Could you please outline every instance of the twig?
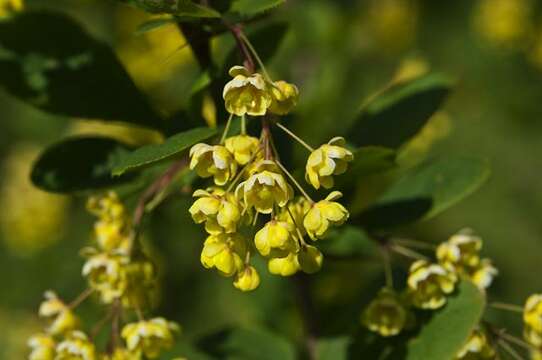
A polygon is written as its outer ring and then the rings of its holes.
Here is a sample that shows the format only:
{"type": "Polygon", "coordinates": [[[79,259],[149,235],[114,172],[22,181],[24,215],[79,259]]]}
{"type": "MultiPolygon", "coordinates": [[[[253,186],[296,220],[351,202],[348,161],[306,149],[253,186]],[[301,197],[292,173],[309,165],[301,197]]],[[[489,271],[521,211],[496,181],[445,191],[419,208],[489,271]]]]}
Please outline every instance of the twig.
{"type": "Polygon", "coordinates": [[[83,291],[80,295],[71,302],[68,306],[70,309],[74,309],[75,308],[85,301],[94,291],[94,289],[92,288],[87,288],[87,289],[83,291]]]}
{"type": "Polygon", "coordinates": [[[229,29],[233,36],[236,42],[238,48],[241,54],[245,60],[244,63],[245,67],[251,72],[255,72],[255,64],[251,54],[245,43],[243,39],[243,33],[241,25],[231,25],[225,22],[224,21],[225,26],[229,29]]]}

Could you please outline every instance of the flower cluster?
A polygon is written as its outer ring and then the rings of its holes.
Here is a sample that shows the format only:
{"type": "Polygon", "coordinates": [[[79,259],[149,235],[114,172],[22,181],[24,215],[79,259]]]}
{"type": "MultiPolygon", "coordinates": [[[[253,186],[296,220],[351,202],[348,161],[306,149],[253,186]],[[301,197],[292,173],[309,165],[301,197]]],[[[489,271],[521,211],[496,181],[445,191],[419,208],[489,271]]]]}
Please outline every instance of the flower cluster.
{"type": "Polygon", "coordinates": [[[179,331],[179,326],[162,318],[144,319],[142,310],[149,308],[156,284],[156,274],[153,264],[142,253],[135,243],[135,237],[130,218],[124,206],[116,194],[112,192],[101,196],[89,198],[87,209],[99,218],[94,227],[94,237],[98,248],[85,248],[83,252],[88,258],[83,267],[83,275],[88,278],[89,288],[75,300],[68,304],[63,301],[52,291],[47,291],[39,310],[39,315],[47,320],[48,324],[44,332],[30,338],[27,343],[31,349],[29,360],[128,360],[153,359],[158,357],[162,349],[170,347],[173,343],[173,334],[179,331]],[[110,307],[110,314],[95,326],[90,336],[83,330],[81,322],[74,312],[76,307],[94,293],[98,295],[100,302],[110,307]],[[92,340],[100,329],[107,321],[111,321],[114,329],[120,329],[111,333],[111,340],[106,352],[102,353],[92,340]],[[125,324],[120,332],[121,312],[132,309],[138,317],[138,322],[125,324]],[[125,340],[123,345],[119,338],[125,340]]]}
{"type": "Polygon", "coordinates": [[[152,295],[156,285],[156,275],[154,265],[143,254],[133,252],[134,234],[132,228],[131,220],[125,208],[115,193],[111,192],[103,196],[91,197],[87,204],[88,210],[98,217],[94,227],[95,237],[98,248],[85,248],[83,254],[88,258],[83,267],[82,273],[88,280],[90,288],[94,289],[99,295],[102,302],[109,305],[118,299],[125,307],[140,308],[148,307],[152,299],[152,295]]]}
{"type": "MultiPolygon", "coordinates": [[[[482,246],[482,240],[468,231],[461,231],[439,245],[435,252],[436,262],[432,262],[414,251],[403,247],[402,242],[391,240],[387,249],[406,255],[411,255],[418,258],[410,267],[404,292],[398,294],[392,289],[391,284],[381,290],[364,311],[361,318],[362,322],[368,329],[385,337],[394,336],[415,324],[414,309],[429,310],[435,310],[441,308],[446,304],[448,296],[454,292],[458,281],[462,278],[471,281],[482,290],[489,287],[497,271],[492,265],[490,259],[480,259],[480,253],[482,246]]],[[[486,339],[485,330],[477,329],[472,334],[462,350],[456,355],[456,359],[493,359],[496,354],[486,339]]],[[[422,245],[425,249],[426,244],[407,240],[405,243],[422,245]]]]}
{"type": "Polygon", "coordinates": [[[345,148],[344,138],[336,138],[317,149],[313,149],[280,123],[267,117],[261,117],[261,135],[258,139],[246,133],[246,116],[283,115],[289,113],[297,103],[298,93],[296,86],[283,81],[272,82],[266,75],[252,72],[242,66],[235,66],[230,71],[233,80],[226,84],[223,94],[226,109],[231,115],[220,143],[216,145],[201,143],[194,145],[190,151],[190,166],[200,177],[213,179],[214,186],[196,190],[193,195],[196,199],[189,210],[194,222],[203,225],[209,235],[205,241],[201,255],[201,262],[206,269],[215,268],[222,276],[235,277],[233,285],[243,291],[251,291],[258,287],[260,280],[257,270],[250,264],[251,255],[256,251],[267,259],[269,273],[288,277],[299,271],[314,273],[321,268],[323,256],[319,250],[304,239],[305,234],[313,241],[324,238],[331,227],[343,224],[350,216],[345,207],[336,201],[343,195],[335,190],[323,200],[315,202],[281,163],[269,128],[274,125],[311,150],[306,167],[306,181],[316,189],[322,187],[329,189],[334,186],[333,176],[343,174],[347,169],[347,163],[353,160],[353,154],[345,148]],[[249,241],[241,227],[256,226],[262,218],[266,221],[255,233],[253,241],[249,241]],[[228,133],[234,115],[241,118],[241,133],[230,137],[228,133]],[[301,196],[294,196],[294,186],[299,191],[301,196]]]}

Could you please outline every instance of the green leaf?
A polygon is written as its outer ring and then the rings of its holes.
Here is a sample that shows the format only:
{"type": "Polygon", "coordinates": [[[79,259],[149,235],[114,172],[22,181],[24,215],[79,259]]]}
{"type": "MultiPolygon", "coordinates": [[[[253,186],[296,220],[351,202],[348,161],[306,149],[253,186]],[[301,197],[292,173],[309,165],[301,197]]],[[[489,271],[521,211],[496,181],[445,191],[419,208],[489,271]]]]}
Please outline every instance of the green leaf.
{"type": "Polygon", "coordinates": [[[132,152],[118,158],[112,171],[113,175],[118,176],[128,171],[140,168],[144,166],[164,160],[180,153],[197,143],[206,140],[217,133],[217,129],[205,128],[197,128],[179,133],[169,138],[163,143],[144,146],[132,152]]]}
{"type": "Polygon", "coordinates": [[[201,340],[198,345],[205,352],[219,359],[254,360],[292,360],[296,359],[294,347],[286,340],[272,333],[263,330],[251,329],[229,328],[206,337],[201,340]]]}
{"type": "Polygon", "coordinates": [[[349,140],[360,146],[372,145],[393,148],[397,148],[416,135],[431,117],[442,105],[452,87],[452,81],[442,75],[436,74],[430,74],[405,83],[396,84],[376,96],[364,105],[360,114],[351,129],[347,132],[349,140]]]}
{"type": "Polygon", "coordinates": [[[381,198],[372,206],[361,214],[355,220],[370,228],[384,228],[402,225],[422,219],[427,219],[440,213],[474,192],[489,178],[490,170],[488,162],[482,159],[465,157],[444,157],[423,164],[410,170],[387,190],[381,198]]]}
{"type": "Polygon", "coordinates": [[[466,342],[470,334],[480,321],[485,305],[485,297],[470,281],[462,281],[459,286],[459,292],[454,296],[449,298],[446,306],[441,310],[435,313],[428,323],[424,325],[417,337],[413,339],[408,343],[406,360],[449,360],[454,358],[457,353],[466,342]]]}
{"type": "Polygon", "coordinates": [[[128,148],[115,140],[102,137],[72,137],[64,140],[46,149],[40,156],[34,165],[31,174],[31,180],[38,187],[48,192],[67,193],[81,191],[92,190],[107,187],[116,186],[133,178],[127,176],[114,178],[111,176],[112,166],[119,158],[128,152],[128,148]]]}
{"type": "Polygon", "coordinates": [[[279,6],[286,2],[283,0],[234,0],[230,9],[231,12],[236,13],[244,17],[252,17],[263,13],[279,6]]]}
{"type": "Polygon", "coordinates": [[[94,39],[82,29],[80,25],[65,15],[48,12],[24,12],[0,23],[0,85],[12,95],[44,111],[65,116],[129,122],[153,128],[162,128],[162,120],[151,107],[137,88],[110,48],[106,45],[94,39]]]}
{"type": "Polygon", "coordinates": [[[142,35],[153,31],[161,28],[168,25],[175,24],[176,22],[173,18],[169,17],[170,18],[162,18],[152,19],[148,21],[141,23],[137,28],[135,32],[136,35],[142,35]]]}
{"type": "Polygon", "coordinates": [[[151,13],[156,14],[170,14],[179,16],[199,18],[219,18],[221,14],[209,7],[194,3],[189,0],[118,0],[121,2],[129,4],[151,13]]]}

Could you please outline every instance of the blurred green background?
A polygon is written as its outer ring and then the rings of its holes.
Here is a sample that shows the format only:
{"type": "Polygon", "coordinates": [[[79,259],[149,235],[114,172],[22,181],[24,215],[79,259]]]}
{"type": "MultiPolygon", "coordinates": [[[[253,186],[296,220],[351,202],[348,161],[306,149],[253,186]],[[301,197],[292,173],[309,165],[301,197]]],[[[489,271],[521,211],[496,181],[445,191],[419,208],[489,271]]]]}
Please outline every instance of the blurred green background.
{"type": "MultiPolygon", "coordinates": [[[[404,150],[406,160],[414,163],[428,154],[453,153],[483,156],[490,160],[493,171],[491,179],[480,191],[435,219],[399,230],[398,234],[437,243],[464,227],[471,227],[485,240],[483,253],[492,259],[500,272],[488,297],[520,305],[528,294],[542,290],[539,272],[542,256],[542,192],[539,185],[542,164],[542,2],[525,0],[459,0],[453,1],[409,0],[310,0],[302,1],[290,0],[273,15],[273,20],[286,20],[290,25],[288,36],[269,66],[272,73],[299,85],[302,99],[297,111],[307,123],[333,124],[316,128],[297,123],[298,131],[313,142],[323,141],[333,136],[334,127],[353,117],[363,100],[397,77],[407,77],[428,71],[443,72],[456,80],[456,86],[445,107],[404,150]]],[[[31,163],[42,148],[72,133],[99,133],[129,139],[139,144],[158,140],[156,134],[80,120],[55,117],[40,112],[1,93],[2,118],[0,128],[0,222],[1,230],[0,271],[3,286],[0,292],[0,325],[9,335],[0,337],[0,359],[18,359],[24,357],[26,337],[41,328],[36,312],[44,291],[51,288],[69,300],[86,287],[80,273],[83,260],[77,252],[90,241],[93,218],[84,211],[85,196],[66,197],[44,194],[31,186],[27,177],[31,163]]],[[[184,339],[192,339],[227,324],[265,325],[295,340],[302,332],[291,281],[263,274],[262,285],[252,294],[242,294],[213,272],[205,270],[198,262],[204,232],[189,219],[186,210],[190,198],[179,196],[166,201],[149,220],[146,237],[162,269],[163,297],[157,313],[182,323],[184,339]]],[[[172,112],[182,107],[198,74],[197,64],[174,25],[141,36],[133,33],[148,16],[135,9],[103,0],[28,0],[27,8],[50,8],[73,15],[92,34],[112,46],[136,82],[163,112],[172,112]]],[[[329,260],[314,281],[314,296],[322,317],[328,319],[326,332],[335,333],[356,327],[359,312],[381,282],[380,264],[372,261],[339,263],[329,260]]],[[[519,333],[520,318],[493,312],[488,314],[519,333]]],[[[89,323],[101,315],[99,306],[88,302],[81,311],[89,323]]],[[[217,39],[214,49],[220,59],[232,39],[217,39]]]]}

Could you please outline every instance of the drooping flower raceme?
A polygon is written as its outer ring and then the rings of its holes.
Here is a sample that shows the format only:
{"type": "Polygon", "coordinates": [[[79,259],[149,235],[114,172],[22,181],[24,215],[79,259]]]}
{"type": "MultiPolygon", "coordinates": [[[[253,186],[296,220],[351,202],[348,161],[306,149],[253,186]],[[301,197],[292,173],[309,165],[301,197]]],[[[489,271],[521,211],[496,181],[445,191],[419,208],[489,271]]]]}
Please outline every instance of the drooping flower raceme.
{"type": "Polygon", "coordinates": [[[230,76],[234,78],[224,86],[223,97],[225,101],[226,110],[230,113],[239,116],[247,115],[258,116],[265,115],[272,102],[272,98],[267,84],[264,78],[261,74],[249,72],[245,67],[239,66],[234,66],[229,71],[230,76]]]}
{"type": "Polygon", "coordinates": [[[344,138],[340,137],[336,137],[331,139],[328,144],[323,145],[311,153],[307,161],[305,178],[314,188],[319,189],[321,186],[327,189],[333,188],[334,184],[333,176],[342,174],[346,172],[348,162],[350,162],[354,159],[352,152],[344,148],[345,142],[344,138]]]}
{"type": "Polygon", "coordinates": [[[324,238],[331,225],[337,226],[341,225],[349,218],[349,214],[345,207],[337,202],[333,201],[343,196],[339,191],[333,191],[327,196],[325,200],[320,201],[312,205],[305,217],[303,223],[308,235],[314,240],[324,238]]]}
{"type": "Polygon", "coordinates": [[[180,331],[179,326],[175,323],[171,322],[159,317],[148,320],[143,320],[138,322],[125,325],[122,330],[121,335],[126,342],[128,350],[137,354],[144,354],[145,357],[153,359],[158,357],[162,349],[169,348],[173,345],[174,337],[174,333],[180,331]]]}
{"type": "Polygon", "coordinates": [[[394,336],[400,333],[406,327],[409,316],[409,311],[400,297],[394,291],[384,287],[378,294],[376,298],[371,302],[362,314],[362,322],[368,329],[385,337],[394,336]]]}
{"type": "Polygon", "coordinates": [[[431,264],[424,260],[418,260],[411,265],[407,282],[410,298],[414,306],[423,309],[437,309],[445,305],[446,301],[446,296],[454,291],[457,280],[455,273],[450,272],[443,267],[437,264],[431,264]]]}

